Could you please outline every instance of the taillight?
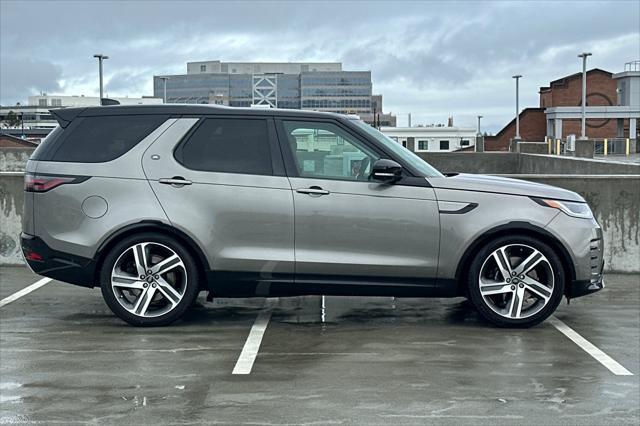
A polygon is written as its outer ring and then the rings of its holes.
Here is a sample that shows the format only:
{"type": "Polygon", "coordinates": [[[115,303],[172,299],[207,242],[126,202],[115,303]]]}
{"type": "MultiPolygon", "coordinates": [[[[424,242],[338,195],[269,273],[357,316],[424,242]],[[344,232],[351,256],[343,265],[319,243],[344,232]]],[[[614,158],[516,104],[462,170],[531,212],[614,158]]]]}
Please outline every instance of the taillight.
{"type": "Polygon", "coordinates": [[[28,192],[46,192],[64,184],[83,182],[88,177],[52,176],[54,175],[39,175],[25,174],[24,181],[24,190],[28,192]]]}

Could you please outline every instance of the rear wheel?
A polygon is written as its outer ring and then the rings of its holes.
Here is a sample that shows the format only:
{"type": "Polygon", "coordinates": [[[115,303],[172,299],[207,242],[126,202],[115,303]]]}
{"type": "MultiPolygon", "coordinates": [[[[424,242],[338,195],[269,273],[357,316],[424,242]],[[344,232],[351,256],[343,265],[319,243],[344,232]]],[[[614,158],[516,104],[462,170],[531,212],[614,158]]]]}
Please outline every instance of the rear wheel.
{"type": "Polygon", "coordinates": [[[543,321],[555,311],[563,296],[565,277],[561,261],[554,251],[546,244],[538,239],[523,235],[517,236],[500,237],[486,245],[478,252],[470,267],[468,276],[469,294],[471,300],[483,317],[497,325],[505,327],[530,327],[543,321]]]}
{"type": "Polygon", "coordinates": [[[161,234],[141,234],[126,238],[114,246],[106,257],[101,270],[101,290],[106,303],[117,316],[130,324],[140,326],[157,326],[166,325],[180,318],[197,297],[198,291],[198,270],[190,253],[179,243],[172,238],[161,234]]]}

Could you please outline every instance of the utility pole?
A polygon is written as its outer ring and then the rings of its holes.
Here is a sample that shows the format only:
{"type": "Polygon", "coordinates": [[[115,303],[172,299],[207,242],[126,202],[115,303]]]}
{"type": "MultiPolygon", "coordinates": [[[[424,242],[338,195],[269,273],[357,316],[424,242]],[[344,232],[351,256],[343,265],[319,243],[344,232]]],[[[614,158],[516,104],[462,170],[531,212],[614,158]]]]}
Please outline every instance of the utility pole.
{"type": "Polygon", "coordinates": [[[582,83],[582,92],[581,115],[581,135],[580,139],[587,139],[586,134],[586,110],[585,112],[586,104],[586,65],[587,57],[593,54],[589,52],[584,52],[580,54],[579,53],[578,57],[582,58],[583,62],[582,83]]]}
{"type": "Polygon", "coordinates": [[[167,80],[170,78],[165,76],[160,76],[159,79],[163,80],[163,103],[167,104],[167,80]]]}
{"type": "Polygon", "coordinates": [[[103,60],[110,58],[106,55],[100,54],[94,54],[93,57],[98,59],[99,65],[99,81],[100,101],[100,105],[102,105],[103,93],[103,63],[102,65],[103,60]]]}
{"type": "Polygon", "coordinates": [[[477,131],[475,147],[475,152],[484,152],[484,141],[481,132],[481,120],[483,117],[482,115],[478,115],[477,118],[478,122],[477,127],[477,131]]]}
{"type": "Polygon", "coordinates": [[[516,140],[520,140],[519,115],[519,79],[522,78],[522,75],[515,75],[511,77],[514,78],[516,82],[516,133],[515,138],[516,140]]]}

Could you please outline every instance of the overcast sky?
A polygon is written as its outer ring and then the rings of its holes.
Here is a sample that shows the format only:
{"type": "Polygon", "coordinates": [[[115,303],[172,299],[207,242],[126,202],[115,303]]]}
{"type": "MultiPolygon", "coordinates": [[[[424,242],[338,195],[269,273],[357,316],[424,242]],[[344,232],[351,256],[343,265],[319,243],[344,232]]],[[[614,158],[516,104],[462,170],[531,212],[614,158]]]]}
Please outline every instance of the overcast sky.
{"type": "Polygon", "coordinates": [[[152,95],[152,75],[186,73],[186,62],[217,59],[227,61],[341,61],[345,70],[372,70],[373,92],[384,94],[384,109],[397,114],[401,126],[411,111],[415,123],[445,122],[452,115],[457,125],[475,126],[477,113],[484,115],[483,128],[497,132],[515,113],[513,74],[521,74],[521,107],[538,105],[538,88],[552,80],[582,70],[577,53],[590,50],[589,68],[598,67],[614,72],[622,71],[625,62],[640,59],[640,1],[564,2],[454,2],[416,1],[404,3],[394,1],[362,2],[301,2],[113,1],[0,1],[0,105],[26,103],[27,96],[38,93],[98,96],[97,65],[93,53],[105,53],[111,57],[105,63],[105,91],[111,96],[131,96],[152,95]]]}

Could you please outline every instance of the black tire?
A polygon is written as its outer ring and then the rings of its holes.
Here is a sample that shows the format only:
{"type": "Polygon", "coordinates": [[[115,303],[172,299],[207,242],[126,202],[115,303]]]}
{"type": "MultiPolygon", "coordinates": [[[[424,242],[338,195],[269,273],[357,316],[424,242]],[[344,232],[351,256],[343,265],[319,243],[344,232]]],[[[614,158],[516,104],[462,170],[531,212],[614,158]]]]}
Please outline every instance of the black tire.
{"type": "Polygon", "coordinates": [[[102,263],[100,275],[101,292],[106,303],[114,314],[131,325],[144,327],[165,326],[179,319],[194,302],[199,292],[199,277],[197,264],[190,253],[183,245],[173,238],[164,234],[146,233],[141,233],[124,238],[112,247],[102,263]],[[167,247],[177,254],[184,265],[185,275],[182,299],[169,311],[161,315],[153,317],[145,317],[136,315],[124,308],[118,300],[118,296],[111,285],[111,274],[116,262],[130,247],[143,242],[157,243],[167,247]]]}
{"type": "Polygon", "coordinates": [[[561,260],[554,250],[547,244],[536,238],[525,235],[512,235],[499,237],[485,245],[478,251],[470,265],[467,276],[467,281],[469,298],[483,318],[500,327],[521,328],[527,328],[539,324],[551,315],[556,309],[561,301],[564,294],[565,280],[565,271],[561,260]],[[537,250],[545,256],[553,272],[553,290],[546,305],[537,312],[528,317],[519,319],[508,318],[497,313],[488,305],[481,293],[479,280],[482,266],[487,258],[496,250],[506,245],[523,245],[531,247],[537,250]]]}

